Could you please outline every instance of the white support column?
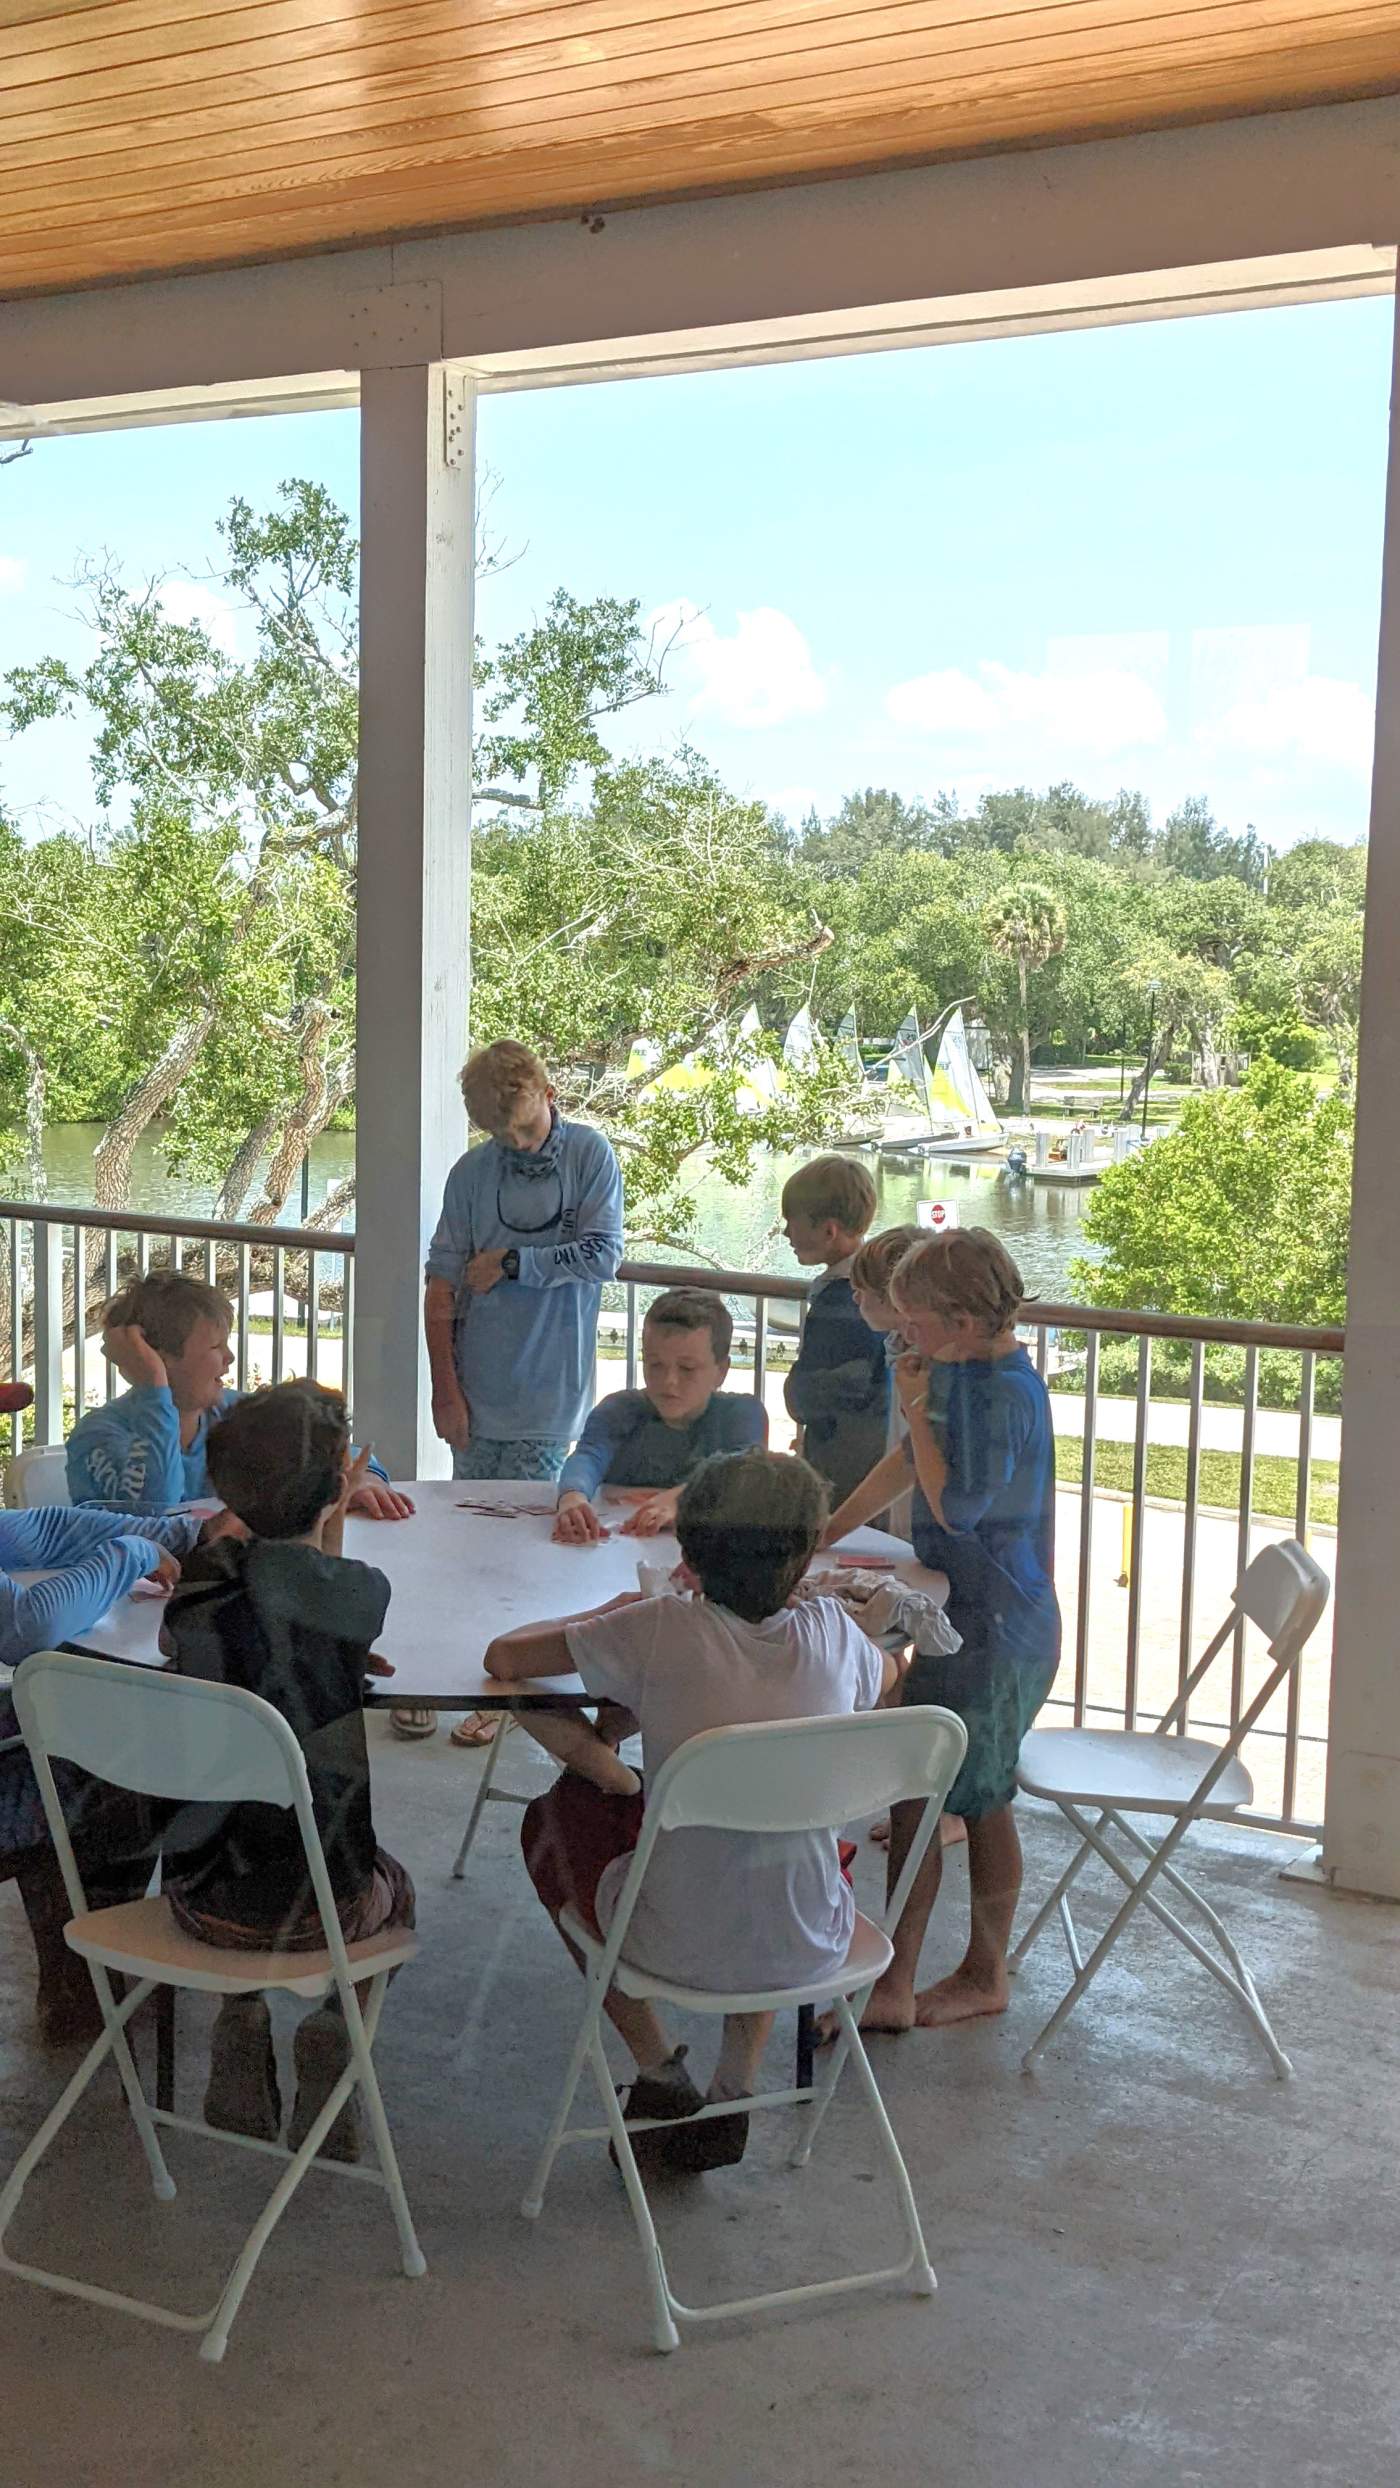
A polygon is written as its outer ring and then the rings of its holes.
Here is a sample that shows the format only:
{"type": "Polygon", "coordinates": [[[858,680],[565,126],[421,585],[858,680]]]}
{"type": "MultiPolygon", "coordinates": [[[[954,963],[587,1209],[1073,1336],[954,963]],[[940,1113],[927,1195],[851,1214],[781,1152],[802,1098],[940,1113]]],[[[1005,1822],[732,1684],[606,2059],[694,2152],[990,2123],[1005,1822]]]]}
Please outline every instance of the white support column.
{"type": "Polygon", "coordinates": [[[373,1441],[391,1475],[445,1474],[448,1456],[431,1432],[421,1320],[422,1266],[448,1167],[466,1143],[457,1078],[465,1044],[469,986],[471,674],[474,531],[474,411],[470,387],[437,364],[364,370],[361,395],[361,652],[358,919],[356,1257],[354,1351],[356,1435],[373,1441]]]}
{"type": "Polygon", "coordinates": [[[1374,760],[1360,1033],[1345,1370],[1335,1657],[1331,1700],[1324,1864],[1340,1887],[1400,1899],[1400,1605],[1396,1593],[1396,1500],[1400,1485],[1400,863],[1400,304],[1398,300],[1391,398],[1374,760]]]}

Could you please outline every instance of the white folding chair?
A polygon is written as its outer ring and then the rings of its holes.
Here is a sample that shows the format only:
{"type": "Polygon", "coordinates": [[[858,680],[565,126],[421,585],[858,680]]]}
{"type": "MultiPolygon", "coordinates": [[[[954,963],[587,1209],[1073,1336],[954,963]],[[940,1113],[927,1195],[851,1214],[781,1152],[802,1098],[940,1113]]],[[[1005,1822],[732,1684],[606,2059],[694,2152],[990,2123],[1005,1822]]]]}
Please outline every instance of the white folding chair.
{"type": "MultiPolygon", "coordinates": [[[[627,1930],[658,1838],[683,1827],[719,1828],[753,1836],[832,1830],[903,1800],[926,1800],[923,1818],[885,1920],[896,1923],[965,1752],[966,1728],[951,1712],[931,1706],[716,1730],[692,1738],[668,1759],[648,1795],[642,1832],[605,1941],[567,1909],[560,1924],[587,1960],[587,2002],[559,2104],[522,2206],[526,2218],[538,2217],[555,2158],[564,2142],[611,2139],[623,2177],[649,2278],[656,2348],[665,2352],[678,2347],[677,2319],[694,2323],[871,2288],[908,2277],[916,2294],[930,2294],[936,2286],[905,2166],[857,2027],[866,1996],[894,1957],[888,1933],[858,1912],[847,1957],[836,1970],[801,1987],[758,1992],[701,1991],[653,1976],[625,1958],[627,1930]],[[673,2293],[632,2145],[632,2135],[665,2120],[625,2122],[601,2041],[604,1997],[613,1984],[625,1995],[707,2015],[762,2012],[829,2003],[835,2006],[841,2034],[820,2082],[746,2100],[747,2112],[800,2104],[811,2109],[789,2163],[803,2166],[848,2057],[853,2059],[896,2191],[906,2239],[905,2257],[889,2267],[700,2307],[685,2304],[673,2293]],[[570,2127],[567,2122],[586,2065],[592,2069],[607,2121],[602,2127],[570,2127]]],[[[703,2108],[691,2122],[734,2112],[729,2101],[703,2108]]]]}
{"type": "Polygon", "coordinates": [[[1264,1547],[1238,1584],[1229,1614],[1153,1733],[1076,1728],[1032,1730],[1022,1747],[1017,1783],[1025,1793],[1054,1802],[1080,1836],[1081,1846],[1016,1946],[1009,1966],[1018,1970],[1052,1914],[1059,1914],[1074,1974],[1072,1984],[1022,2059],[1027,2071],[1066,2021],[1140,1905],[1169,1930],[1240,2005],[1257,2031],[1280,2079],[1292,2072],[1264,2011],[1252,1977],[1218,1915],[1170,1861],[1194,1822],[1229,1820],[1254,1797],[1252,1778],[1239,1756],[1245,1739],[1291,1672],[1326,1606],[1329,1577],[1295,1539],[1264,1547]],[[1188,1717],[1192,1697],[1243,1618],[1253,1621],[1267,1636],[1272,1667],[1223,1745],[1174,1732],[1188,1717]],[[1084,1957],[1070,1910],[1069,1892],[1090,1856],[1097,1854],[1126,1887],[1126,1896],[1094,1950],[1084,1957]],[[1220,1948],[1217,1954],[1172,1910],[1154,1887],[1161,1883],[1200,1914],[1220,1948]],[[1129,1815],[1167,1818],[1172,1826],[1156,1844],[1125,1819],[1129,1815]]]}
{"type": "Polygon", "coordinates": [[[390,1972],[416,1955],[416,1938],[401,1928],[347,1947],[340,1931],[302,1754],[288,1723],[268,1703],[245,1691],[72,1654],[49,1652],[30,1658],[15,1676],[14,1697],[74,1914],[66,1930],[67,1943],[88,1962],[105,2027],[0,2191],[0,2269],[52,2289],[202,2336],[200,2357],[217,2362],[263,2248],[353,2089],[359,2088],[376,2149],[377,2168],[321,2160],[321,2170],[381,2186],[389,2195],[406,2275],[425,2272],[370,2055],[390,1972]],[[176,2195],[155,2128],[172,2126],[283,2161],[284,2169],[211,2308],[188,2314],[13,2259],[4,2245],[28,2179],[109,2054],[114,2057],[159,2201],[176,2195]],[[179,1930],[167,1900],[157,1897],[89,1911],[53,1779],[53,1758],[62,1758],[136,1793],[195,1802],[262,1802],[295,1811],[326,1942],[322,1952],[257,1953],[226,1950],[192,1939],[179,1930]],[[124,2028],[157,1984],[234,1997],[274,1987],[313,2000],[335,1992],[346,2020],[351,2060],[298,2149],[233,2134],[146,2104],[124,2028]],[[138,1982],[119,2005],[111,1987],[112,1970],[138,1982]],[[362,2016],[355,1983],[367,1980],[371,1991],[362,2016]]]}
{"type": "Polygon", "coordinates": [[[8,1464],[5,1482],[7,1500],[12,1508],[32,1508],[68,1504],[71,1499],[67,1481],[66,1446],[61,1444],[32,1446],[20,1453],[8,1464]]]}

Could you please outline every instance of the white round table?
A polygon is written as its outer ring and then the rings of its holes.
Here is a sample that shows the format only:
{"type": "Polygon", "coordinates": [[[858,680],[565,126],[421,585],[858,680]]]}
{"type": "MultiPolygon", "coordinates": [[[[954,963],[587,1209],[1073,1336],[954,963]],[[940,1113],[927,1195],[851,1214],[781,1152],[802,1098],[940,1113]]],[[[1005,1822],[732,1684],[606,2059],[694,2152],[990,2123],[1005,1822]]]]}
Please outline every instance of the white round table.
{"type": "MultiPolygon", "coordinates": [[[[376,1651],[393,1662],[394,1677],[366,1679],[366,1701],[458,1711],[520,1709],[538,1701],[585,1701],[583,1687],[575,1675],[504,1682],[485,1675],[481,1662],[490,1640],[516,1625],[579,1614],[638,1586],[638,1561],[670,1569],[680,1558],[675,1539],[622,1536],[628,1506],[602,1503],[601,1516],[614,1534],[593,1546],[555,1544],[549,1488],[517,1482],[429,1480],[402,1484],[417,1506],[413,1518],[396,1523],[350,1517],[345,1530],[345,1553],[377,1566],[391,1582],[392,1600],[376,1651]],[[489,1511],[463,1509],[464,1504],[491,1506],[489,1511]]],[[[163,1665],[158,1639],[165,1601],[137,1593],[119,1602],[68,1646],[144,1665],[163,1665]]],[[[942,1600],[947,1579],[919,1567],[907,1542],[864,1528],[843,1541],[839,1553],[861,1554],[942,1600]]]]}

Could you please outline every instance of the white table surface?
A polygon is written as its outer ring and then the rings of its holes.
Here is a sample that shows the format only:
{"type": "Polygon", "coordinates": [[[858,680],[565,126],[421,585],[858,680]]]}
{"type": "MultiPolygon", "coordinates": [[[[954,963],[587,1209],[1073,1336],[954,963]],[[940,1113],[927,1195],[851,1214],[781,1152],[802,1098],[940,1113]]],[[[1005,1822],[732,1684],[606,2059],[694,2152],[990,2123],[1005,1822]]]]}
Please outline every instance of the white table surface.
{"type": "MultiPolygon", "coordinates": [[[[384,1632],[374,1648],[394,1664],[395,1677],[367,1680],[367,1697],[375,1703],[415,1703],[446,1710],[513,1709],[543,1699],[583,1701],[583,1687],[575,1675],[506,1684],[485,1675],[480,1661],[490,1640],[515,1625],[577,1613],[638,1587],[637,1561],[672,1567],[680,1555],[675,1539],[621,1536],[627,1506],[602,1504],[602,1516],[614,1534],[596,1545],[579,1547],[553,1543],[551,1514],[503,1515],[551,1500],[549,1486],[516,1482],[430,1480],[402,1484],[417,1506],[413,1519],[391,1523],[350,1517],[345,1530],[345,1552],[377,1566],[389,1578],[393,1594],[384,1632]],[[501,1517],[460,1509],[465,1500],[499,1506],[501,1517]]],[[[69,1646],[150,1666],[163,1664],[157,1640],[166,1602],[137,1593],[121,1601],[69,1646]]],[[[869,1528],[843,1539],[840,1551],[890,1560],[899,1579],[946,1598],[946,1578],[921,1568],[906,1542],[869,1528]]],[[[834,1551],[817,1559],[831,1565],[834,1551]]]]}

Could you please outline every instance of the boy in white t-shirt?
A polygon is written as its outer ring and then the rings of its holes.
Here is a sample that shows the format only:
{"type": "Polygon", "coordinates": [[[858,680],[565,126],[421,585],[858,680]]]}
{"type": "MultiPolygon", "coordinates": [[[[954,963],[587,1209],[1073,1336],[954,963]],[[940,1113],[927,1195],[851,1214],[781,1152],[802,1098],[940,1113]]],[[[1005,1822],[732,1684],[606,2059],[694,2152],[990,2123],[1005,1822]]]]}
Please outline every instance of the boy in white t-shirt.
{"type": "MultiPolygon", "coordinates": [[[[803,1461],[757,1450],[709,1459],[683,1490],[676,1530],[693,1593],[690,1599],[626,1597],[588,1615],[518,1629],[492,1642],[485,1659],[487,1672],[503,1680],[578,1672],[591,1696],[626,1707],[639,1721],[646,1773],[653,1774],[689,1738],[715,1727],[870,1710],[896,1677],[896,1667],[833,1598],[787,1603],[819,1544],[827,1502],[823,1483],[803,1461]]],[[[855,1908],[833,1833],[782,1835],[682,1829],[659,1836],[626,1940],[629,1959],[679,1983],[731,1991],[797,1985],[816,1978],[846,1958],[855,1908]]],[[[557,1925],[566,1905],[605,1931],[640,1831],[643,1800],[566,1769],[553,1789],[526,1808],[521,1842],[534,1887],[557,1925]]],[[[612,1991],[605,2009],[638,2063],[626,2113],[684,2121],[705,2104],[652,2006],[612,1991]]],[[[647,2166],[691,2171],[731,2164],[743,2156],[749,2120],[741,2113],[645,2136],[647,2166]]],[[[728,2015],[708,2099],[742,2099],[752,2093],[772,2015],[728,2015]]]]}

